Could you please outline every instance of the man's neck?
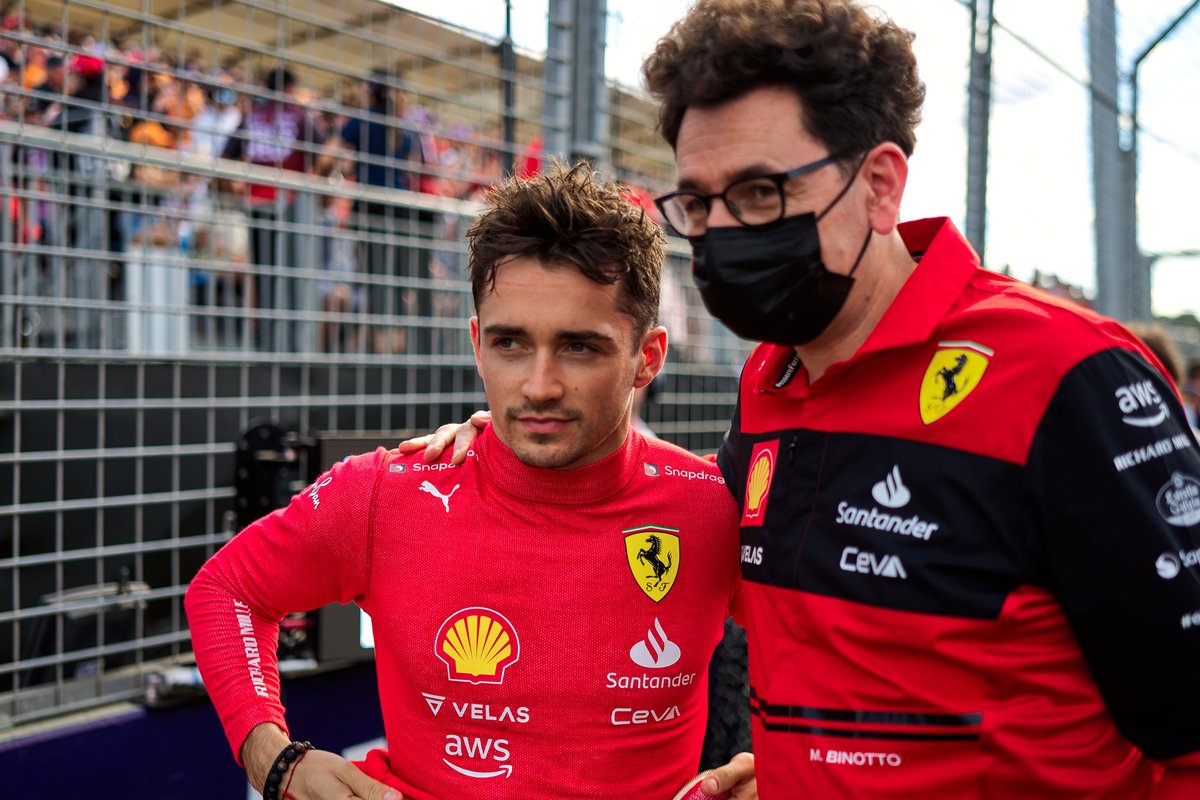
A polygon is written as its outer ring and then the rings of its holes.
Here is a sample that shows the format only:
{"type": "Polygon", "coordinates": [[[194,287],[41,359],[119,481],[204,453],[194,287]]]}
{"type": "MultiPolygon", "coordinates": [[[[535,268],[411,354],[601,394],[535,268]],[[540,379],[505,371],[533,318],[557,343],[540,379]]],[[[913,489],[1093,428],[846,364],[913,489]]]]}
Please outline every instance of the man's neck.
{"type": "Polygon", "coordinates": [[[879,246],[872,259],[864,259],[857,279],[846,304],[825,332],[810,342],[794,347],[804,366],[810,385],[818,380],[832,365],[849,359],[863,344],[887,311],[916,266],[897,230],[890,235],[878,238],[879,246]]]}

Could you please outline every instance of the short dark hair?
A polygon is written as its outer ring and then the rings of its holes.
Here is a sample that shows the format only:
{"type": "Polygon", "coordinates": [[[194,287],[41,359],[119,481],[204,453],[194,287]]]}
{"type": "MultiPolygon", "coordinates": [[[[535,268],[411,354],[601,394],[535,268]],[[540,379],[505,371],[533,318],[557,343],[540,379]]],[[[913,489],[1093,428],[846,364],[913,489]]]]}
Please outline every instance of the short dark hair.
{"type": "Polygon", "coordinates": [[[470,277],[477,311],[485,294],[494,287],[498,267],[515,256],[536,258],[545,266],[574,265],[586,278],[604,285],[620,284],[618,310],[632,318],[638,339],[657,322],[662,267],[665,257],[665,235],[640,207],[632,203],[623,185],[599,177],[585,161],[570,167],[555,160],[546,172],[526,178],[512,178],[491,190],[487,197],[488,208],[468,229],[470,277]]]}
{"type": "Polygon", "coordinates": [[[688,106],[714,106],[768,85],[795,89],[804,107],[806,129],[833,153],[850,155],[864,153],[883,141],[893,142],[911,156],[925,92],[911,47],[913,35],[882,15],[876,18],[851,0],[697,0],[684,17],[672,26],[643,64],[643,76],[652,95],[661,102],[659,129],[669,144],[675,148],[682,118],[688,106]]]}
{"type": "Polygon", "coordinates": [[[297,81],[293,72],[285,66],[281,65],[274,68],[266,77],[265,82],[265,88],[272,92],[276,93],[286,91],[290,88],[295,86],[297,81]]]}

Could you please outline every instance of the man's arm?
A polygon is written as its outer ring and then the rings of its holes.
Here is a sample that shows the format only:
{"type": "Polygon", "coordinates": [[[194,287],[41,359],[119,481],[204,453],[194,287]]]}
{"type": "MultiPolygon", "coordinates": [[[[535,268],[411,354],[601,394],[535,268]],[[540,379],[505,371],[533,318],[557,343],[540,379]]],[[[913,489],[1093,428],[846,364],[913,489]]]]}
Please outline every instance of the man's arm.
{"type": "MultiPolygon", "coordinates": [[[[303,758],[293,763],[282,776],[280,786],[287,788],[287,797],[293,800],[323,800],[347,798],[360,798],[364,800],[402,800],[402,793],[364,775],[355,765],[334,753],[313,749],[305,754],[303,758]]],[[[256,788],[264,787],[267,776],[275,759],[291,741],[282,729],[270,722],[255,726],[242,746],[241,755],[251,785],[256,788]]]]}
{"type": "MultiPolygon", "coordinates": [[[[347,602],[367,595],[369,500],[384,454],[379,450],[374,457],[360,457],[338,465],[292,499],[291,504],[251,524],[205,564],[189,587],[185,600],[196,660],[236,759],[245,766],[252,784],[258,789],[276,756],[290,740],[280,700],[277,656],[278,622],[286,613],[310,610],[334,601],[347,602]]],[[[342,759],[332,754],[315,755],[315,751],[304,756],[305,786],[315,774],[345,770],[342,759]]],[[[292,791],[301,800],[307,795],[292,791]]],[[[311,794],[306,797],[340,796],[311,794]]]]}
{"type": "Polygon", "coordinates": [[[1200,797],[1200,683],[1195,678],[1200,659],[1200,456],[1176,396],[1162,375],[1133,350],[1111,349],[1085,359],[1064,377],[1040,424],[1028,461],[1034,490],[1039,499],[1041,530],[1048,566],[1047,582],[1062,606],[1119,732],[1167,769],[1159,797],[1200,797]]]}

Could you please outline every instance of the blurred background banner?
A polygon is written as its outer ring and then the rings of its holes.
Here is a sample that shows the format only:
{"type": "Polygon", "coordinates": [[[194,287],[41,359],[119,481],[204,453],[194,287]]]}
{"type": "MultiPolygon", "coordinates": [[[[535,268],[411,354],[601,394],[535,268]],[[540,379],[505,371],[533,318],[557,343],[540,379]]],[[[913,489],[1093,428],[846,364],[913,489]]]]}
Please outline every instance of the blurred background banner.
{"type": "MultiPolygon", "coordinates": [[[[685,7],[683,0],[539,0],[385,3],[366,0],[10,0],[0,3],[0,768],[52,757],[82,723],[144,732],[184,711],[174,703],[197,695],[181,598],[192,575],[243,523],[278,506],[336,459],[462,418],[484,404],[465,324],[471,309],[464,235],[488,188],[506,174],[532,175],[552,156],[587,159],[628,183],[628,199],[656,218],[651,198],[673,183],[673,156],[656,134],[656,106],[636,86],[640,59],[685,7]]],[[[1189,117],[1199,65],[1200,1],[887,0],[875,4],[912,30],[929,95],[903,216],[951,215],[995,268],[1124,319],[1157,317],[1184,356],[1200,357],[1200,238],[1187,188],[1200,181],[1200,130],[1189,117]]],[[[658,435],[703,454],[720,446],[748,347],[708,316],[691,282],[686,243],[674,238],[664,280],[662,318],[672,337],[668,367],[645,398],[639,414],[658,435]]],[[[281,643],[295,679],[371,658],[343,629],[359,620],[329,612],[289,620],[281,643]]],[[[705,758],[715,761],[747,745],[739,632],[733,630],[713,667],[714,721],[705,758]]],[[[181,788],[152,796],[213,796],[181,788]]]]}

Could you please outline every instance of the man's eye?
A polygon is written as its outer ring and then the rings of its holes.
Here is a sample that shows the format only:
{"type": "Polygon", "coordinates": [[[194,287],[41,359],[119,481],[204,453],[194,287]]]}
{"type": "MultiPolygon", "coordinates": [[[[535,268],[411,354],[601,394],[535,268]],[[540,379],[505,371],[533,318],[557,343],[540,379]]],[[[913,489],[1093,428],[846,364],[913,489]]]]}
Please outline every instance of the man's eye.
{"type": "Polygon", "coordinates": [[[511,349],[516,347],[517,343],[515,339],[508,337],[501,337],[494,340],[493,346],[499,349],[511,349]]]}
{"type": "Polygon", "coordinates": [[[573,342],[568,344],[567,349],[568,347],[569,352],[582,354],[595,352],[595,348],[590,345],[583,342],[573,342]]]}

